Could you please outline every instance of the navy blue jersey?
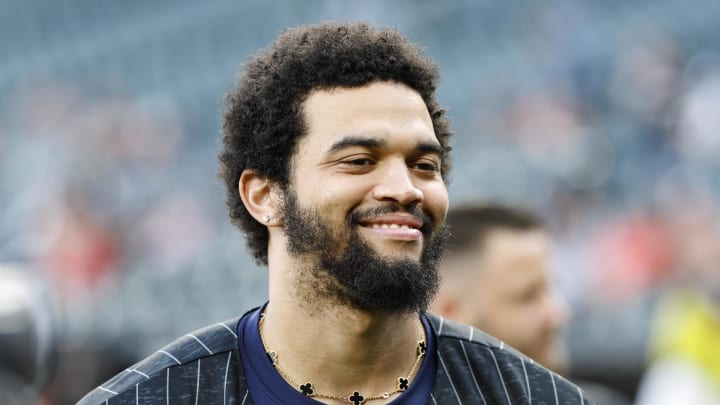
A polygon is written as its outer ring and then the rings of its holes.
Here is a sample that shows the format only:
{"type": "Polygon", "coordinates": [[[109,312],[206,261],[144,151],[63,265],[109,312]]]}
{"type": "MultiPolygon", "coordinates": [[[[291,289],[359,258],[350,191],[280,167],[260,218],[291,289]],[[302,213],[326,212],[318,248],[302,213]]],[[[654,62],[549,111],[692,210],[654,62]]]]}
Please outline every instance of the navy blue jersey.
{"type": "MultiPolygon", "coordinates": [[[[297,387],[290,386],[278,373],[267,355],[259,334],[259,320],[262,309],[258,309],[241,318],[238,328],[238,345],[243,363],[243,369],[249,389],[250,395],[256,403],[274,405],[296,404],[301,405],[316,405],[321,403],[310,397],[302,395],[297,387]]],[[[406,391],[393,400],[389,405],[407,405],[426,403],[431,393],[437,366],[434,335],[427,319],[424,315],[422,319],[427,337],[427,353],[416,376],[406,391]]]]}
{"type": "MultiPolygon", "coordinates": [[[[249,390],[239,349],[236,330],[240,317],[185,335],[104,383],[80,400],[79,405],[160,404],[256,404],[249,390]]],[[[430,323],[436,346],[435,351],[437,363],[431,393],[425,404],[513,404],[582,405],[590,403],[578,387],[494,338],[477,329],[427,313],[426,316],[430,323]]]]}

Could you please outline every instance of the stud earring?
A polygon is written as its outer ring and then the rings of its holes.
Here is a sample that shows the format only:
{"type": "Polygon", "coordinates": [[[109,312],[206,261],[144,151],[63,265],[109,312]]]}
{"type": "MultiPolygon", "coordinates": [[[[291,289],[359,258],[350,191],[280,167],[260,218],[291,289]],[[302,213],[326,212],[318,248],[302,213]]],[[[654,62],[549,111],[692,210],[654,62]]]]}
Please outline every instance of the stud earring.
{"type": "Polygon", "coordinates": [[[269,223],[270,217],[271,216],[266,214],[262,217],[263,219],[266,224],[269,223]]]}

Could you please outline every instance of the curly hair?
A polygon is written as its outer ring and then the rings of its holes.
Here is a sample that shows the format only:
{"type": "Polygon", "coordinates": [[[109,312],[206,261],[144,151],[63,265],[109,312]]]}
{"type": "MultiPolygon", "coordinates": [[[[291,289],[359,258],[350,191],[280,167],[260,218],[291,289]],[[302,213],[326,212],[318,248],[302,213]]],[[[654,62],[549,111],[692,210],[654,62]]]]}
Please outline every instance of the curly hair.
{"type": "Polygon", "coordinates": [[[418,47],[411,43],[394,29],[375,29],[364,23],[325,22],[315,25],[292,28],[281,34],[270,48],[262,50],[246,64],[237,84],[227,93],[223,124],[223,145],[219,157],[219,176],[224,180],[227,190],[227,202],[231,222],[245,232],[249,249],[258,263],[267,265],[268,232],[266,227],[254,220],[245,207],[238,192],[238,183],[243,170],[250,169],[287,189],[291,161],[299,140],[305,133],[305,123],[301,105],[313,90],[343,87],[360,87],[376,81],[391,81],[404,84],[418,92],[426,105],[432,121],[435,133],[443,149],[441,173],[446,182],[450,164],[449,160],[451,129],[445,112],[438,104],[434,96],[440,72],[435,64],[423,55],[418,47]]]}

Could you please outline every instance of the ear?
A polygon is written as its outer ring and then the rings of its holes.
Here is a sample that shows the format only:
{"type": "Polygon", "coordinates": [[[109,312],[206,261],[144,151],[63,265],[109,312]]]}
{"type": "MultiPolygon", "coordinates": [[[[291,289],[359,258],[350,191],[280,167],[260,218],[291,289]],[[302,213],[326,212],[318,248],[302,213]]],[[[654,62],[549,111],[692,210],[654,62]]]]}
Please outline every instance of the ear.
{"type": "Polygon", "coordinates": [[[279,208],[277,194],[274,190],[275,186],[272,182],[265,177],[259,175],[251,170],[244,170],[240,178],[238,186],[238,191],[243,202],[250,215],[257,221],[262,224],[268,226],[276,226],[280,224],[279,208]]]}
{"type": "Polygon", "coordinates": [[[446,318],[452,318],[456,315],[457,307],[457,303],[455,298],[451,294],[446,291],[441,290],[436,296],[434,301],[431,307],[431,311],[438,315],[442,316],[446,318]]]}
{"type": "Polygon", "coordinates": [[[456,291],[455,279],[452,278],[448,279],[448,274],[443,274],[440,287],[431,305],[431,311],[438,315],[448,318],[453,318],[456,316],[459,309],[459,298],[458,291],[456,291]]]}

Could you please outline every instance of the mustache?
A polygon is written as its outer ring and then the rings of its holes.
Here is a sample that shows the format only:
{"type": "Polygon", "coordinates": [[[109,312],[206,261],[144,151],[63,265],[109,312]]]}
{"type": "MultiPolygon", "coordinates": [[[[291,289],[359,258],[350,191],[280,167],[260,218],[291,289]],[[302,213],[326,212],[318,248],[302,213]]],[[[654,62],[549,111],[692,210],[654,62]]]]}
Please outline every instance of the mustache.
{"type": "Polygon", "coordinates": [[[389,203],[375,207],[362,210],[353,210],[350,214],[348,219],[350,225],[358,225],[362,222],[384,214],[399,213],[404,213],[409,214],[422,224],[420,231],[425,235],[430,235],[435,228],[435,222],[429,214],[421,210],[416,204],[408,206],[403,206],[393,203],[389,203]]]}

